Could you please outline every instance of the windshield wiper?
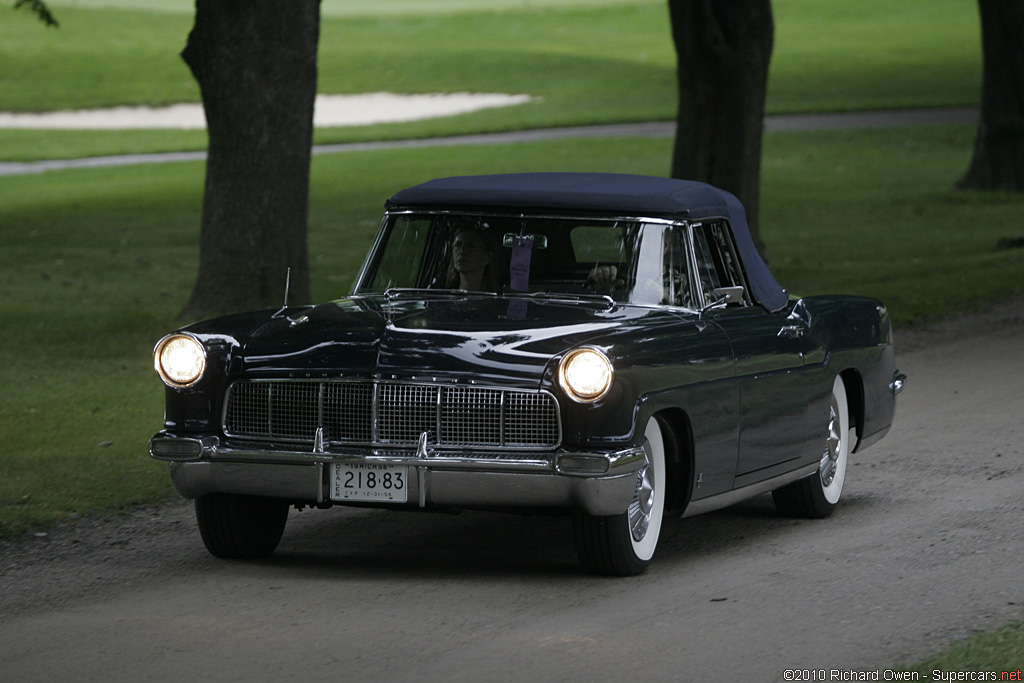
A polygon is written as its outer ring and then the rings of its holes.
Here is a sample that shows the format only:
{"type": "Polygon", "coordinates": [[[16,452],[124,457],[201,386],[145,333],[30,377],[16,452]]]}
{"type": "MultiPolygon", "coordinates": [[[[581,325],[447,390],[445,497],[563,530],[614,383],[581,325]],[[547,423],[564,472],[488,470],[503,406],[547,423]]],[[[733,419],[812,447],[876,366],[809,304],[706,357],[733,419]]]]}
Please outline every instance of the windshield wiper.
{"type": "Polygon", "coordinates": [[[608,308],[612,308],[618,304],[610,295],[588,292],[571,293],[567,292],[523,292],[512,290],[504,290],[500,294],[484,291],[474,291],[459,289],[394,288],[390,288],[383,293],[388,302],[399,299],[422,298],[438,298],[456,296],[462,297],[471,296],[494,298],[500,297],[521,299],[579,303],[582,302],[596,304],[608,308]]]}
{"type": "Polygon", "coordinates": [[[390,288],[384,292],[385,299],[390,300],[401,298],[435,298],[441,296],[450,296],[454,295],[463,296],[470,295],[479,296],[496,297],[497,295],[491,292],[479,291],[472,291],[461,289],[395,288],[390,288]]]}
{"type": "Polygon", "coordinates": [[[601,303],[608,307],[614,307],[617,303],[610,295],[586,292],[575,293],[561,292],[548,292],[544,291],[532,292],[522,292],[510,290],[502,293],[502,296],[510,298],[542,299],[546,300],[574,302],[586,302],[601,303]]]}

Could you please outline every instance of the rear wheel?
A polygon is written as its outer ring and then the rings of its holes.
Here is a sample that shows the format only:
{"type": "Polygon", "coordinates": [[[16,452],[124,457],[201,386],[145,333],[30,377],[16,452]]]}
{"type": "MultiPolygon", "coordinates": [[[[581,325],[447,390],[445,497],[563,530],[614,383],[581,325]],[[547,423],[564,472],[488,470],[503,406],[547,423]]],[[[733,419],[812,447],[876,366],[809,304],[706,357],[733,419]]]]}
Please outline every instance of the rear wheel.
{"type": "Polygon", "coordinates": [[[834,381],[824,448],[816,474],[788,485],[773,492],[773,499],[778,510],[786,515],[812,518],[822,518],[831,515],[840,499],[844,483],[850,444],[850,419],[845,384],[838,375],[834,381]]]}
{"type": "Polygon", "coordinates": [[[574,541],[581,564],[589,571],[602,574],[625,576],[638,574],[644,571],[654,554],[660,534],[665,506],[667,477],[666,470],[666,450],[672,443],[671,431],[660,417],[655,416],[648,421],[644,434],[645,465],[637,472],[635,495],[626,512],[610,516],[594,516],[579,511],[573,518],[574,541]]]}
{"type": "Polygon", "coordinates": [[[227,559],[252,559],[268,556],[275,550],[283,534],[289,510],[289,504],[282,500],[264,497],[221,493],[213,493],[196,498],[194,504],[199,529],[206,548],[216,557],[227,559]]]}

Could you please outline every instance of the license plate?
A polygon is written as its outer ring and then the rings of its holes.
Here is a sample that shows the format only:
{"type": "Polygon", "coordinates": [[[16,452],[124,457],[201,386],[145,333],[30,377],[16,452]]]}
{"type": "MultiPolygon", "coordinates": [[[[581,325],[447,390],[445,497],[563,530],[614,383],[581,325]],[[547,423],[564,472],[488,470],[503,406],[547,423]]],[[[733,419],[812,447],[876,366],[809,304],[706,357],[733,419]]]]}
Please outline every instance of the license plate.
{"type": "Polygon", "coordinates": [[[395,465],[365,463],[361,464],[333,463],[331,468],[330,495],[332,500],[341,501],[360,501],[394,503],[405,503],[408,497],[408,467],[395,465]]]}

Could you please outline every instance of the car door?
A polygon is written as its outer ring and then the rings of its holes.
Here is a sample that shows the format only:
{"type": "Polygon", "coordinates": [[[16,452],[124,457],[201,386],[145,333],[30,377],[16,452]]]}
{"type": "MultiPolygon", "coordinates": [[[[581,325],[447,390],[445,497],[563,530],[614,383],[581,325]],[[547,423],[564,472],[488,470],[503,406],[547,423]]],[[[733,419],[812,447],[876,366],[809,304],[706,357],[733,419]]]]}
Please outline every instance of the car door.
{"type": "Polygon", "coordinates": [[[718,300],[731,291],[729,303],[709,309],[704,316],[724,330],[732,346],[739,390],[740,418],[735,487],[740,487],[787,471],[808,458],[813,420],[809,414],[811,393],[803,356],[803,326],[790,316],[789,307],[779,312],[770,312],[751,301],[727,223],[720,221],[692,226],[693,247],[700,289],[706,306],[718,300]]]}

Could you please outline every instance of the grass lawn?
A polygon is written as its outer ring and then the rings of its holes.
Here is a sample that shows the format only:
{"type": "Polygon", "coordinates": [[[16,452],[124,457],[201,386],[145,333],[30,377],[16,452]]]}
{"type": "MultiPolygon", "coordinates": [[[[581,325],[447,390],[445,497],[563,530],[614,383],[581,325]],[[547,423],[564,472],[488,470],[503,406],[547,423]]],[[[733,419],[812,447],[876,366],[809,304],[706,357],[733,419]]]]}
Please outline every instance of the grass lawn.
{"type": "MultiPolygon", "coordinates": [[[[1021,671],[1024,660],[1024,620],[1018,620],[1002,627],[976,634],[966,640],[957,642],[936,656],[906,668],[907,671],[916,672],[919,676],[918,680],[936,680],[931,677],[933,671],[950,672],[987,672],[997,676],[988,680],[1009,681],[1017,681],[1024,680],[1021,671]]],[[[952,677],[945,680],[957,680],[952,677]]],[[[967,677],[961,680],[972,680],[967,677]]]]}
{"type": "MultiPolygon", "coordinates": [[[[488,2],[487,10],[455,11],[470,0],[414,3],[424,11],[404,13],[410,3],[393,0],[377,3],[337,0],[324,4],[319,51],[319,91],[324,93],[397,92],[499,92],[532,94],[536,100],[526,105],[412,123],[321,129],[316,136],[317,143],[421,137],[554,126],[671,119],[675,112],[675,59],[664,1],[607,0],[488,2]]],[[[816,0],[775,0],[776,37],[767,105],[771,113],[968,105],[977,103],[980,90],[980,41],[976,6],[964,0],[827,2],[816,0]]],[[[53,4],[62,28],[46,29],[28,11],[11,12],[0,28],[0,111],[34,111],[199,101],[198,89],[180,55],[193,20],[184,0],[70,0],[53,4]]],[[[0,130],[0,159],[11,161],[205,148],[206,140],[202,131],[138,131],[134,133],[0,130]]]]}

